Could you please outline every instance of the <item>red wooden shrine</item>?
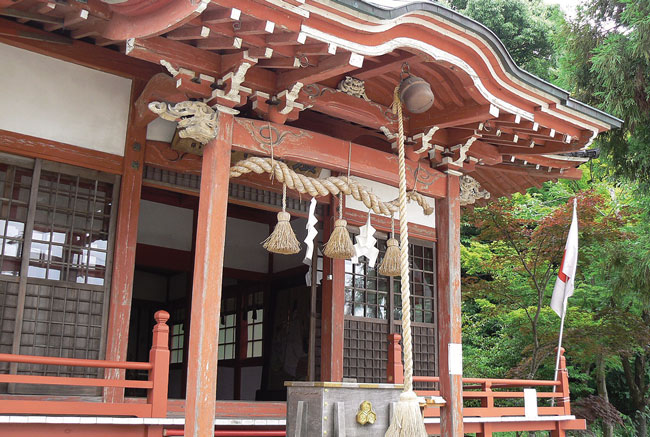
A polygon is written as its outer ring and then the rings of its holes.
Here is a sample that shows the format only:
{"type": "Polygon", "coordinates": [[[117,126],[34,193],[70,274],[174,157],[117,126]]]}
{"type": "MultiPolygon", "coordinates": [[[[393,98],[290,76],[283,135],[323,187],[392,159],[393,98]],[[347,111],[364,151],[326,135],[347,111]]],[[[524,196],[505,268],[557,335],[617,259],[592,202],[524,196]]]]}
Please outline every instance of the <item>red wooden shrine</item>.
{"type": "MultiPolygon", "coordinates": [[[[406,113],[407,184],[435,206],[435,213],[425,217],[417,207],[410,223],[416,384],[420,394],[442,396],[446,406],[424,408],[425,420],[430,434],[489,436],[498,431],[550,430],[555,437],[586,425],[571,415],[565,358],[557,382],[463,378],[456,350],[461,347],[460,208],[517,192],[560,178],[580,179],[585,150],[597,135],[623,122],[573,99],[568,93],[516,67],[501,42],[485,27],[435,3],[415,3],[390,9],[361,1],[337,0],[103,0],[0,0],[0,79],[5,86],[0,99],[0,432],[4,435],[213,435],[285,435],[285,380],[375,383],[401,383],[399,286],[367,263],[328,259],[316,250],[309,266],[301,258],[268,254],[258,245],[272,229],[281,204],[282,185],[262,174],[230,179],[230,165],[247,156],[273,157],[312,177],[349,174],[386,201],[394,199],[398,182],[396,147],[397,120],[390,107],[404,67],[431,85],[435,98],[432,109],[421,114],[406,113]],[[160,118],[149,108],[152,102],[210,107],[210,111],[176,117],[181,124],[160,118]],[[203,143],[202,156],[186,152],[182,143],[203,143]],[[181,126],[191,119],[198,123],[199,141],[181,126]]],[[[337,214],[338,198],[318,196],[318,245],[327,240],[337,214]]],[[[287,206],[298,234],[305,226],[309,197],[289,189],[287,206]]],[[[366,222],[367,208],[347,195],[342,210],[353,234],[366,222]]],[[[391,218],[372,214],[381,252],[391,228],[391,218]]]]}

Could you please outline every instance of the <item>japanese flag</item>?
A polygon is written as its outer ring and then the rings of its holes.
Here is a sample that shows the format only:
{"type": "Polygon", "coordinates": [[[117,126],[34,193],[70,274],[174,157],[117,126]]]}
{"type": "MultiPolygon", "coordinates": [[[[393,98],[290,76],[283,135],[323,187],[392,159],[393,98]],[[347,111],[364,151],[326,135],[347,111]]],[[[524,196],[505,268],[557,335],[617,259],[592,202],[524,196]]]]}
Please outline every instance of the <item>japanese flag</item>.
{"type": "Polygon", "coordinates": [[[563,316],[568,298],[573,295],[574,289],[574,282],[578,258],[578,224],[576,207],[578,201],[574,198],[574,204],[572,222],[569,231],[562,262],[554,288],[550,306],[562,318],[563,316]]]}

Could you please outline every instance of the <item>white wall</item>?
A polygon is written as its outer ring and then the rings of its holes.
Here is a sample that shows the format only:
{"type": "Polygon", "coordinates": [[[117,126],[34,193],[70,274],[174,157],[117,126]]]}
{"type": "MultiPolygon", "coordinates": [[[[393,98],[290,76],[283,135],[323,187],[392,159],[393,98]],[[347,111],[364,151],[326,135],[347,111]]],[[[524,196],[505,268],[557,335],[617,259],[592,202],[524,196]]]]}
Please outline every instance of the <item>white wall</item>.
{"type": "Polygon", "coordinates": [[[146,139],[149,140],[166,142],[171,143],[173,139],[177,125],[177,123],[170,121],[158,117],[148,124],[147,128],[146,139]]]}
{"type": "MultiPolygon", "coordinates": [[[[193,211],[188,209],[145,200],[141,200],[137,242],[144,244],[186,251],[191,251],[192,245],[193,211]]],[[[268,252],[262,247],[261,242],[269,236],[269,227],[265,224],[228,217],[226,223],[226,233],[224,267],[266,273],[268,269],[268,252]]],[[[289,267],[294,267],[301,262],[303,253],[297,262],[293,262],[289,267]]]]}
{"type": "MultiPolygon", "coordinates": [[[[399,193],[398,188],[377,182],[357,177],[352,178],[363,185],[385,202],[391,201],[397,198],[399,193]]],[[[422,208],[416,202],[410,202],[407,208],[408,222],[435,228],[435,213],[428,216],[424,215],[422,208]]],[[[356,200],[351,196],[346,196],[346,207],[364,212],[368,212],[368,208],[361,202],[356,200]]],[[[434,198],[427,197],[431,206],[435,206],[434,198]]],[[[397,213],[394,218],[399,219],[397,213]]]]}
{"type": "Polygon", "coordinates": [[[131,80],[3,44],[0,45],[0,124],[2,129],[122,156],[124,152],[131,88],[131,80]]]}
{"type": "Polygon", "coordinates": [[[268,252],[262,247],[261,242],[265,240],[269,234],[269,225],[228,217],[226,224],[226,237],[225,248],[224,267],[264,273],[268,272],[268,252]]]}
{"type": "Polygon", "coordinates": [[[192,245],[193,210],[145,200],[140,200],[140,212],[137,241],[138,243],[186,251],[191,251],[192,245]]]}

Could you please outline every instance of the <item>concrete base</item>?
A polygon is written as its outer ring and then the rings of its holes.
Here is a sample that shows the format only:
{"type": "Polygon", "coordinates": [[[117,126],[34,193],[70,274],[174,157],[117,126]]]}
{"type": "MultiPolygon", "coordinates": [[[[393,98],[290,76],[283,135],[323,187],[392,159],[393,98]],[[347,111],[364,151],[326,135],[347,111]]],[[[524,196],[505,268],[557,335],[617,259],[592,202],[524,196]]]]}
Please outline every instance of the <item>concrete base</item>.
{"type": "Polygon", "coordinates": [[[392,404],[398,402],[403,386],[391,384],[366,384],[322,382],[285,382],[288,391],[287,398],[287,437],[315,437],[319,436],[346,437],[383,437],[389,425],[392,412],[392,404]],[[376,416],[375,423],[362,425],[357,422],[357,416],[364,401],[369,401],[376,416]]]}

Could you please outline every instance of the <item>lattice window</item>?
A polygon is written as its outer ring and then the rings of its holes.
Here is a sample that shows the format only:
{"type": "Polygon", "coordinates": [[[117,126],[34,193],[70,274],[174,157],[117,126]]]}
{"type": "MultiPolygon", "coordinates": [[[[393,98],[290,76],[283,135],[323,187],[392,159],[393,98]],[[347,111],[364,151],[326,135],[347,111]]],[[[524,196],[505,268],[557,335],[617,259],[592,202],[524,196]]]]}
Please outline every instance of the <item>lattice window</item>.
{"type": "Polygon", "coordinates": [[[222,299],[221,320],[220,319],[219,335],[218,358],[220,360],[226,360],[235,359],[236,355],[236,350],[237,338],[236,334],[237,328],[237,301],[236,297],[231,297],[222,299]]]}
{"type": "Polygon", "coordinates": [[[248,322],[247,331],[248,329],[247,338],[247,358],[260,357],[262,356],[263,334],[263,309],[257,309],[247,311],[247,324],[248,322]]]}
{"type": "Polygon", "coordinates": [[[106,277],[106,266],[112,197],[112,184],[44,170],[40,177],[28,273],[29,277],[73,282],[86,284],[103,285],[106,277]]]}
{"type": "Polygon", "coordinates": [[[22,252],[32,178],[33,173],[31,169],[0,163],[0,271],[1,275],[16,276],[20,275],[22,252]]]}
{"type": "MultiPolygon", "coordinates": [[[[432,247],[413,244],[409,244],[410,283],[411,301],[412,321],[416,323],[436,324],[435,313],[436,289],[434,264],[435,264],[434,252],[432,247]]],[[[394,277],[394,320],[401,320],[401,281],[399,277],[394,277]]]]}
{"type": "MultiPolygon", "coordinates": [[[[47,356],[98,359],[102,358],[105,325],[107,313],[106,302],[110,277],[106,267],[112,255],[112,232],[115,222],[114,200],[116,176],[38,159],[34,160],[0,153],[0,352],[47,356]],[[16,324],[18,308],[23,308],[21,324],[16,324]]],[[[97,377],[98,369],[16,364],[7,367],[10,372],[63,376],[97,377]]],[[[16,393],[50,393],[52,388],[20,385],[14,388],[16,393]]],[[[72,393],[69,389],[56,388],[57,393],[72,393]]],[[[80,395],[85,389],[75,389],[80,395]]]]}
{"type": "Polygon", "coordinates": [[[182,363],[184,359],[184,349],[185,332],[183,323],[180,323],[171,325],[170,334],[171,335],[170,342],[170,364],[182,363]]]}
{"type": "MultiPolygon", "coordinates": [[[[344,377],[355,378],[360,382],[382,382],[386,380],[387,336],[389,332],[401,333],[401,301],[400,278],[389,278],[378,274],[375,268],[370,268],[365,258],[361,258],[360,263],[355,265],[346,260],[345,292],[344,377]]],[[[436,305],[435,256],[433,243],[418,243],[412,242],[409,246],[409,256],[411,271],[411,298],[415,373],[421,375],[435,375],[437,371],[436,305]]],[[[378,261],[382,259],[386,246],[385,240],[378,239],[380,254],[378,261]]]]}
{"type": "MultiPolygon", "coordinates": [[[[345,260],[345,314],[358,317],[363,317],[383,319],[388,319],[389,309],[389,295],[390,291],[389,286],[390,278],[385,276],[379,275],[377,271],[378,263],[373,267],[368,266],[367,258],[363,257],[358,264],[354,264],[349,260],[345,260]]],[[[377,244],[380,251],[380,260],[385,252],[386,244],[385,240],[379,240],[377,244]]]]}
{"type": "Polygon", "coordinates": [[[247,349],[246,358],[261,357],[263,352],[263,324],[264,292],[256,292],[247,294],[245,304],[246,304],[245,311],[247,326],[247,349]]]}

